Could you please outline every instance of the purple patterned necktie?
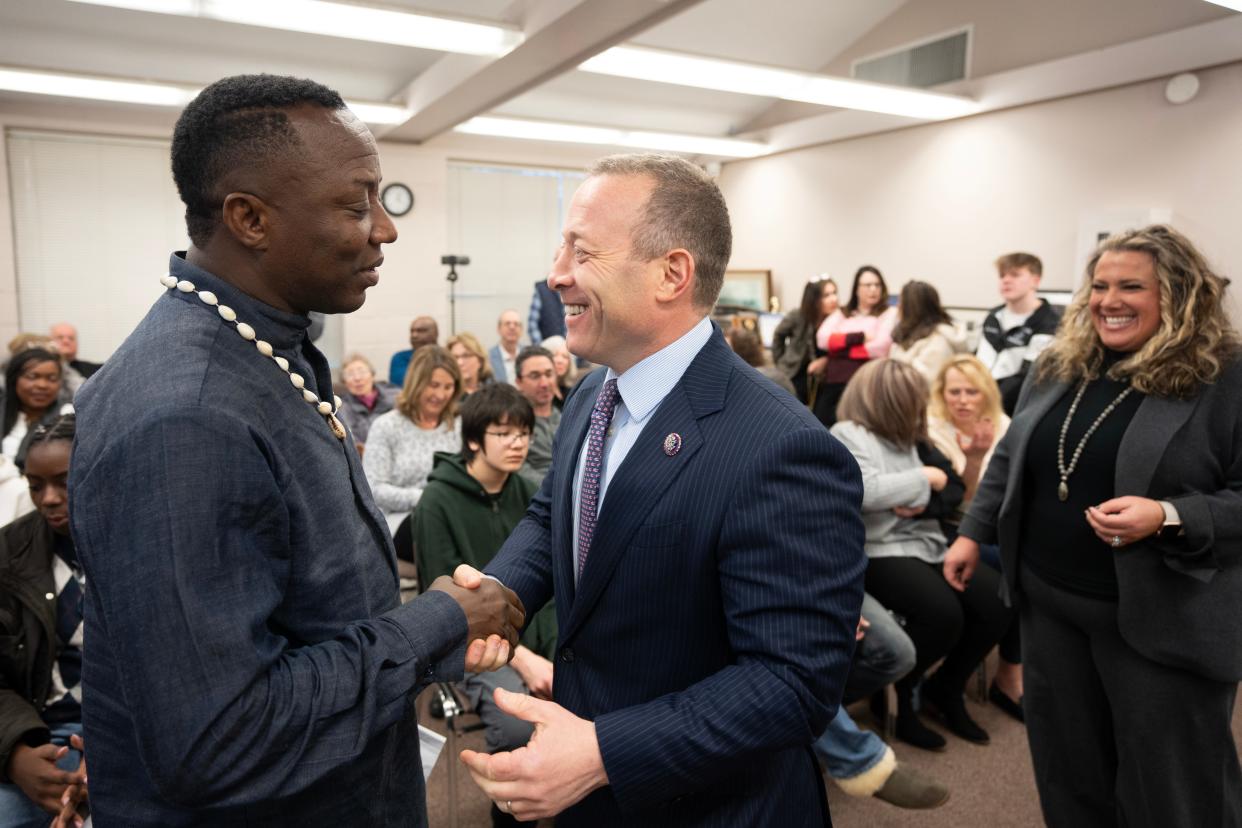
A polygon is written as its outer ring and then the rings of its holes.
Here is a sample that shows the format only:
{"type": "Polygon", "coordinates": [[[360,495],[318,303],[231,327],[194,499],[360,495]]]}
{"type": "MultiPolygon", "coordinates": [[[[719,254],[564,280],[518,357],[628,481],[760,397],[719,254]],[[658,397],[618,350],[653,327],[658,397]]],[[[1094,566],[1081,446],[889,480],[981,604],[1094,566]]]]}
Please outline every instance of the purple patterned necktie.
{"type": "Polygon", "coordinates": [[[577,564],[579,579],[583,571],[597,521],[605,439],[619,396],[616,379],[611,379],[604,384],[598,396],[591,414],[591,423],[588,435],[586,460],[581,482],[577,564]]]}

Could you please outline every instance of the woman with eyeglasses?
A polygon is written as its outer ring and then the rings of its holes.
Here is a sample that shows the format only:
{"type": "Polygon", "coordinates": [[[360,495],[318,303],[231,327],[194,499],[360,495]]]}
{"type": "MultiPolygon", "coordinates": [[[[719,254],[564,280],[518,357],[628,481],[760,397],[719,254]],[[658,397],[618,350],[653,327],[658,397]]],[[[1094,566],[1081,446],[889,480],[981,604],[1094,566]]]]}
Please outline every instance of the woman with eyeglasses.
{"type": "Polygon", "coordinates": [[[445,347],[456,361],[462,377],[462,401],[480,387],[493,381],[493,373],[487,353],[477,338],[468,332],[463,332],[450,337],[445,347]]]}
{"type": "Polygon", "coordinates": [[[837,421],[836,409],[850,379],[869,360],[888,356],[892,343],[892,333],[897,320],[897,309],[888,305],[889,295],[882,273],[874,266],[864,265],[855,273],[848,304],[829,315],[820,325],[816,335],[816,345],[827,357],[814,403],[814,414],[829,428],[837,421]]]}
{"type": "Polygon", "coordinates": [[[364,453],[372,421],[393,409],[399,389],[386,381],[377,379],[374,368],[365,357],[355,354],[347,358],[341,368],[341,379],[346,387],[339,413],[340,420],[348,426],[360,455],[364,453]]]}

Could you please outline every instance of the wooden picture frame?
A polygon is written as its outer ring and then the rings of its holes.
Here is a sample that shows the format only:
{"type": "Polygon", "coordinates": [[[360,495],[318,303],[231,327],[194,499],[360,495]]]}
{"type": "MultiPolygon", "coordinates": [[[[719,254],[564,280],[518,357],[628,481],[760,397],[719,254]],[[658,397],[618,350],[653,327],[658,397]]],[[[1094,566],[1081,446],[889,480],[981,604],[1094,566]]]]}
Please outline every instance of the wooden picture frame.
{"type": "Polygon", "coordinates": [[[770,269],[726,270],[722,291],[717,304],[720,309],[743,309],[759,313],[769,312],[772,295],[772,277],[770,269]]]}

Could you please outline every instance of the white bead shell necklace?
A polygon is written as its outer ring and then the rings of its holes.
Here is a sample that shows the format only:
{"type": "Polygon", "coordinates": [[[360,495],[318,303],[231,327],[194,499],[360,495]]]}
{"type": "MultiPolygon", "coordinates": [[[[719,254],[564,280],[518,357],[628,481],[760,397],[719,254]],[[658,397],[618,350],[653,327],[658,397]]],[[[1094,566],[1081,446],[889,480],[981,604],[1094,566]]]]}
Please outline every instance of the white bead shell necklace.
{"type": "Polygon", "coordinates": [[[227,323],[233,324],[238,334],[247,341],[253,341],[260,354],[273,360],[280,369],[286,373],[293,388],[301,393],[302,398],[324,416],[334,436],[341,440],[345,439],[346,431],[336,415],[342,400],[334,395],[333,402],[321,401],[317,395],[305,387],[305,378],[295,372],[290,372],[288,360],[274,353],[272,346],[267,342],[256,337],[256,332],[252,326],[237,319],[235,311],[227,305],[220,304],[215,294],[206,290],[198,290],[194,284],[187,280],[178,280],[168,273],[159,280],[165,287],[185,293],[194,293],[204,304],[214,307],[221,318],[227,323]]]}

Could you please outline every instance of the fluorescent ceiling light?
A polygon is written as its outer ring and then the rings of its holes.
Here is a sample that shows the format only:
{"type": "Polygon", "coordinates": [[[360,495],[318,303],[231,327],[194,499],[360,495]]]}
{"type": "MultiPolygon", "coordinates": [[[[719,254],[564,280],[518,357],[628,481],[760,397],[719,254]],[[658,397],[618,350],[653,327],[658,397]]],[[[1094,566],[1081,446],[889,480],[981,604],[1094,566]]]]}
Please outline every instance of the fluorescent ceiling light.
{"type": "Polygon", "coordinates": [[[374,7],[316,0],[71,0],[76,2],[142,11],[218,20],[249,25],[440,51],[491,56],[503,55],[519,45],[522,39],[521,33],[498,26],[454,20],[374,7]]]}
{"type": "Polygon", "coordinates": [[[198,93],[196,89],[167,84],[117,80],[82,76],[0,68],[0,89],[35,94],[173,107],[183,107],[198,93]]]}
{"type": "Polygon", "coordinates": [[[934,120],[957,117],[980,111],[980,105],[968,98],[810,73],[633,47],[613,47],[581,64],[578,68],[587,72],[745,94],[934,120]]]}
{"type": "Polygon", "coordinates": [[[689,135],[641,131],[486,116],[478,116],[456,127],[455,131],[472,134],[550,141],[616,146],[726,157],[755,157],[768,151],[767,145],[757,142],[689,135]]]}
{"type": "MultiPolygon", "coordinates": [[[[200,92],[201,88],[161,83],[132,81],[0,67],[0,90],[103,101],[182,108],[200,92]]],[[[403,107],[391,104],[347,101],[346,105],[363,122],[376,125],[399,124],[409,119],[411,113],[403,107]]]]}
{"type": "Polygon", "coordinates": [[[1208,0],[1206,1],[1223,7],[1242,12],[1242,0],[1208,0]]]}

